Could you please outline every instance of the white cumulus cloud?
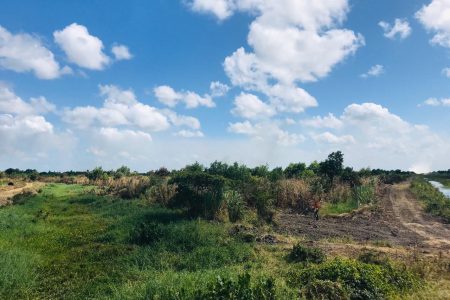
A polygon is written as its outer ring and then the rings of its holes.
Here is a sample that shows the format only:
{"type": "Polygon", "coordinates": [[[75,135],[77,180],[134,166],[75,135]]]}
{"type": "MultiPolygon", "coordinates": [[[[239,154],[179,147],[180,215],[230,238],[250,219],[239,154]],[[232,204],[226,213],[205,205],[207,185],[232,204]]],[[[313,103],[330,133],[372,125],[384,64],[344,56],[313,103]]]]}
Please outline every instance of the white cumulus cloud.
{"type": "Polygon", "coordinates": [[[415,16],[422,24],[428,31],[435,33],[431,41],[432,44],[436,44],[445,47],[450,48],[450,0],[432,0],[430,4],[424,6],[417,12],[415,16]]]}
{"type": "Polygon", "coordinates": [[[272,117],[275,113],[274,109],[269,105],[260,100],[257,96],[250,94],[242,93],[234,99],[234,107],[232,111],[233,114],[247,119],[257,119],[272,117]]]}
{"type": "Polygon", "coordinates": [[[154,94],[158,101],[169,107],[175,107],[179,103],[184,103],[186,108],[192,109],[201,106],[209,107],[210,108],[215,107],[215,103],[210,95],[206,94],[202,96],[194,92],[188,91],[177,92],[171,87],[166,85],[162,85],[157,87],[153,90],[154,94]]]}
{"type": "Polygon", "coordinates": [[[53,33],[55,42],[60,46],[67,56],[69,61],[83,68],[95,70],[103,70],[110,62],[110,58],[103,52],[104,46],[102,41],[98,37],[91,35],[86,27],[73,22],[62,30],[58,30],[53,33]]]}
{"type": "Polygon", "coordinates": [[[381,75],[385,72],[384,66],[378,64],[373,66],[365,73],[360,75],[362,78],[377,77],[381,75]]]}
{"type": "Polygon", "coordinates": [[[385,21],[381,21],[379,22],[379,26],[383,29],[385,37],[391,39],[404,39],[411,35],[412,30],[410,26],[408,21],[396,18],[393,25],[385,21]]]}
{"type": "Polygon", "coordinates": [[[116,60],[130,60],[133,56],[130,52],[127,46],[123,45],[114,45],[111,50],[114,55],[116,60]]]}
{"type": "Polygon", "coordinates": [[[0,67],[6,69],[21,73],[26,72],[33,72],[35,76],[41,79],[54,79],[60,77],[61,75],[71,73],[71,69],[67,67],[61,68],[59,64],[56,60],[53,53],[48,48],[44,46],[41,40],[36,36],[25,33],[13,34],[0,25],[0,67]]]}

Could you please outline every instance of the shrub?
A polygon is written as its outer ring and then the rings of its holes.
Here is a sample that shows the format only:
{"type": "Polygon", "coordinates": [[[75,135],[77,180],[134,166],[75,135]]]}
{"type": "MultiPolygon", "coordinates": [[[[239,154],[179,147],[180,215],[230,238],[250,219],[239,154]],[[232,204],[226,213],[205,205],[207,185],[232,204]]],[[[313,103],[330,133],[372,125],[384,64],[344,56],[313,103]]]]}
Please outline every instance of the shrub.
{"type": "Polygon", "coordinates": [[[224,194],[228,212],[229,219],[231,222],[235,222],[240,220],[243,218],[244,214],[244,209],[245,205],[241,195],[238,192],[234,191],[229,191],[224,194]]]}
{"type": "Polygon", "coordinates": [[[252,201],[254,201],[258,217],[266,222],[272,222],[275,214],[273,207],[274,203],[270,181],[266,178],[262,178],[252,177],[251,183],[253,187],[252,201]]]}
{"type": "Polygon", "coordinates": [[[222,205],[223,199],[223,193],[225,182],[224,177],[209,174],[201,171],[181,171],[168,182],[171,184],[176,184],[177,190],[174,200],[174,206],[186,207],[192,216],[201,216],[210,219],[214,218],[222,205]]]}
{"type": "Polygon", "coordinates": [[[165,229],[163,225],[155,223],[140,222],[134,229],[131,234],[131,242],[140,245],[149,245],[158,242],[161,238],[165,236],[165,229]]]}
{"type": "Polygon", "coordinates": [[[172,184],[168,184],[166,180],[163,182],[155,185],[150,188],[147,193],[147,197],[153,202],[159,203],[160,204],[164,206],[167,206],[173,199],[176,193],[176,185],[172,184]]]}
{"type": "Polygon", "coordinates": [[[298,274],[291,274],[290,283],[300,287],[305,286],[317,280],[326,280],[341,284],[343,288],[347,291],[350,299],[385,299],[394,294],[410,291],[417,286],[418,280],[416,276],[404,268],[388,264],[384,266],[364,263],[352,260],[342,259],[336,259],[317,265],[313,265],[305,269],[300,270],[298,274]]]}
{"type": "Polygon", "coordinates": [[[313,263],[321,263],[326,260],[326,257],[322,250],[318,248],[312,248],[306,247],[298,243],[298,244],[294,245],[289,255],[288,256],[288,261],[298,263],[303,262],[308,263],[312,262],[313,263]]]}
{"type": "Polygon", "coordinates": [[[13,196],[11,200],[14,205],[21,205],[25,203],[29,198],[37,194],[35,191],[29,189],[25,189],[20,193],[13,196]]]}
{"type": "Polygon", "coordinates": [[[340,283],[327,280],[315,280],[310,282],[301,290],[301,294],[305,299],[312,300],[346,300],[350,299],[348,294],[346,290],[342,286],[340,283]]]}
{"type": "Polygon", "coordinates": [[[385,266],[389,265],[389,260],[386,254],[380,252],[372,251],[366,251],[362,253],[361,253],[358,258],[359,261],[368,264],[373,264],[378,265],[385,266]]]}
{"type": "Polygon", "coordinates": [[[92,170],[93,171],[89,171],[86,173],[86,177],[90,180],[92,181],[103,180],[107,179],[108,177],[107,173],[101,168],[103,167],[97,167],[92,170]]]}
{"type": "Polygon", "coordinates": [[[223,300],[232,300],[236,299],[249,300],[270,300],[275,299],[275,281],[271,278],[260,279],[256,284],[251,284],[251,276],[248,274],[238,276],[237,282],[231,279],[222,279],[219,275],[216,281],[207,287],[206,291],[200,290],[196,293],[195,299],[216,300],[216,299],[223,300]]]}

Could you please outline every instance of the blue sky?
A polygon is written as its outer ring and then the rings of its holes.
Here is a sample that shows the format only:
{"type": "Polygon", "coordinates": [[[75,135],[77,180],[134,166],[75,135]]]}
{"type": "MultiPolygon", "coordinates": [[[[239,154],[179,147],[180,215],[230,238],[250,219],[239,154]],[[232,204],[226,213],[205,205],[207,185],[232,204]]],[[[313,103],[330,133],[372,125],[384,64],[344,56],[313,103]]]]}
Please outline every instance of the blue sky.
{"type": "Polygon", "coordinates": [[[196,161],[208,164],[214,160],[237,161],[251,165],[268,164],[273,167],[295,161],[322,160],[330,151],[343,150],[348,164],[358,168],[364,167],[399,168],[421,172],[450,168],[450,84],[450,0],[389,0],[374,1],[320,0],[312,2],[305,0],[160,0],[156,1],[90,1],[84,4],[77,1],[10,1],[1,5],[0,21],[0,169],[12,167],[60,170],[69,169],[83,170],[99,165],[112,169],[124,164],[141,171],[164,166],[174,168],[196,161]]]}

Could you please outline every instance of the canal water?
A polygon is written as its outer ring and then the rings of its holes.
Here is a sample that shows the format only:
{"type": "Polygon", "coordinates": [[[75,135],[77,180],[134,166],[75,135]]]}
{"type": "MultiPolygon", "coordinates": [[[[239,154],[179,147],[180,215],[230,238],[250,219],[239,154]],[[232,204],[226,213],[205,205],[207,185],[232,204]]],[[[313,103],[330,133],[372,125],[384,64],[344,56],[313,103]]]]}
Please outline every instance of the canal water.
{"type": "Polygon", "coordinates": [[[450,188],[445,187],[444,185],[439,182],[433,181],[429,181],[430,183],[431,184],[436,188],[440,190],[443,194],[450,198],[450,188]]]}

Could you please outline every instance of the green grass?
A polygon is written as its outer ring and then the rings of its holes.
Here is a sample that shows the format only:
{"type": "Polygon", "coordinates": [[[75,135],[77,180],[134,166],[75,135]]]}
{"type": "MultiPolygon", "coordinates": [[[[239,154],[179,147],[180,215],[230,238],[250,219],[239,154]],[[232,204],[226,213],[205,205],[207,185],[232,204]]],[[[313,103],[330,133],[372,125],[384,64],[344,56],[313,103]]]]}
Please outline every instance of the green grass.
{"type": "Polygon", "coordinates": [[[337,215],[345,213],[349,213],[358,208],[357,202],[355,200],[351,199],[344,202],[332,203],[325,203],[321,209],[320,210],[320,214],[324,216],[329,215],[337,215]]]}
{"type": "Polygon", "coordinates": [[[446,223],[450,223],[450,199],[443,194],[436,188],[432,186],[429,182],[422,178],[417,178],[412,181],[411,185],[411,189],[414,194],[425,204],[426,211],[434,215],[441,217],[446,223]]]}
{"type": "Polygon", "coordinates": [[[93,188],[75,185],[49,184],[37,195],[22,199],[23,204],[0,208],[0,299],[194,299],[212,299],[231,293],[237,297],[244,295],[250,299],[257,299],[272,296],[276,299],[296,299],[302,287],[289,285],[289,272],[310,268],[310,263],[304,264],[291,263],[286,258],[289,252],[283,245],[275,246],[247,243],[229,233],[231,224],[187,218],[183,211],[173,210],[149,205],[140,200],[127,200],[106,196],[98,196],[91,193],[93,188]]]}

